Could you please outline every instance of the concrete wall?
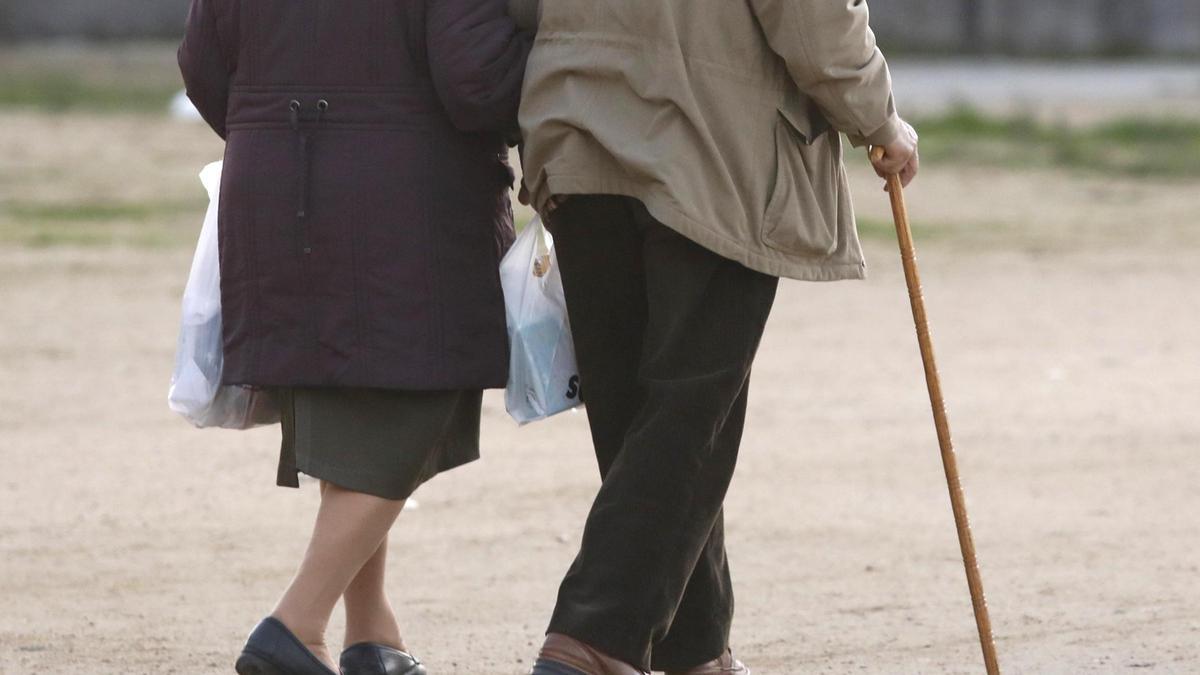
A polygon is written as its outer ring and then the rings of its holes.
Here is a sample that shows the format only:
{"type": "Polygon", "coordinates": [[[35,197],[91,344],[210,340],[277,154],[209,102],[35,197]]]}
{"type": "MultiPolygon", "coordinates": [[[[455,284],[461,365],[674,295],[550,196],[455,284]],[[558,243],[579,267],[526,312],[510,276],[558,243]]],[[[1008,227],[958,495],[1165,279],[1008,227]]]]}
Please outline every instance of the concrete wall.
{"type": "MultiPolygon", "coordinates": [[[[869,0],[877,33],[885,46],[912,52],[981,53],[1040,56],[1053,55],[1200,55],[1200,0],[869,0]]],[[[0,39],[76,38],[107,39],[178,37],[189,0],[0,0],[0,39]]]]}
{"type": "Polygon", "coordinates": [[[181,32],[189,4],[188,0],[0,0],[0,38],[25,40],[47,38],[122,39],[137,39],[178,36],[181,32]]]}
{"type": "Polygon", "coordinates": [[[870,0],[872,21],[884,46],[915,52],[990,53],[1027,56],[1150,55],[1200,55],[1200,0],[870,0]]]}

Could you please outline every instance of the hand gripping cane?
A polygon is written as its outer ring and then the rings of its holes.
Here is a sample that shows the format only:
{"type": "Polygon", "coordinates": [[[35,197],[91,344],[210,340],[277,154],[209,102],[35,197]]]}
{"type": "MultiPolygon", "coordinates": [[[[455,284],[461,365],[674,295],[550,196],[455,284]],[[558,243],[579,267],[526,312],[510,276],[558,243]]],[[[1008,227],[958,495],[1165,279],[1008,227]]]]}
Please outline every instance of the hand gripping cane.
{"type": "MultiPolygon", "coordinates": [[[[996,675],[1000,673],[992,630],[962,489],[930,333],[917,264],[914,244],[900,179],[898,175],[889,175],[887,182],[922,360],[955,522],[985,664],[988,675],[996,675]]],[[[882,146],[871,149],[871,158],[877,162],[885,154],[882,146]]]]}

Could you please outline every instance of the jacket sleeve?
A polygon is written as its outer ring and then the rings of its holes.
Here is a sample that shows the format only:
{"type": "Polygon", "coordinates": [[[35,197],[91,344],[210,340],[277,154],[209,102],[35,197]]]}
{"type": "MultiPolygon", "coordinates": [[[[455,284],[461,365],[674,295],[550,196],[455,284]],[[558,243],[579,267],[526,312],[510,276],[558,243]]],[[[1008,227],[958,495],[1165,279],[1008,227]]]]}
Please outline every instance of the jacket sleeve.
{"type": "Polygon", "coordinates": [[[866,0],[750,0],[772,49],[785,61],[797,86],[815,101],[834,128],[847,134],[854,145],[881,145],[893,141],[900,132],[900,121],[895,107],[889,70],[869,25],[869,12],[866,0]]]}
{"type": "Polygon", "coordinates": [[[231,78],[234,67],[228,56],[227,45],[223,44],[218,33],[218,23],[213,0],[192,0],[186,24],[184,39],[178,51],[178,61],[189,99],[193,102],[206,122],[224,139],[226,135],[226,118],[231,78]]]}
{"type": "Polygon", "coordinates": [[[519,27],[523,30],[536,33],[540,22],[541,12],[541,0],[508,0],[508,10],[509,14],[516,22],[519,27]]]}
{"type": "Polygon", "coordinates": [[[454,125],[465,132],[504,132],[515,129],[526,64],[533,42],[533,35],[520,30],[508,13],[507,0],[428,0],[426,45],[433,82],[443,105],[454,125]]]}

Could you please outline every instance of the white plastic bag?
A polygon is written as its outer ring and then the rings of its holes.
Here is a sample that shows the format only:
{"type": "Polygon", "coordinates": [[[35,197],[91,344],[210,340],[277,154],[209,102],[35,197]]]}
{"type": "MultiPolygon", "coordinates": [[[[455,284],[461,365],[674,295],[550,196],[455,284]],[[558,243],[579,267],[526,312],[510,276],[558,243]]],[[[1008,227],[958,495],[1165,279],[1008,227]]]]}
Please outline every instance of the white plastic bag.
{"type": "Polygon", "coordinates": [[[561,277],[553,248],[553,239],[536,217],[522,232],[501,263],[501,280],[505,298],[511,350],[509,379],[505,394],[507,411],[518,423],[527,424],[580,406],[583,402],[561,277]]]}
{"type": "Polygon", "coordinates": [[[219,190],[223,162],[216,162],[205,167],[200,176],[210,200],[182,303],[182,317],[174,370],[168,397],[168,406],[196,426],[241,429],[278,422],[280,418],[277,400],[267,392],[240,386],[222,386],[223,353],[218,238],[218,216],[219,190]]]}

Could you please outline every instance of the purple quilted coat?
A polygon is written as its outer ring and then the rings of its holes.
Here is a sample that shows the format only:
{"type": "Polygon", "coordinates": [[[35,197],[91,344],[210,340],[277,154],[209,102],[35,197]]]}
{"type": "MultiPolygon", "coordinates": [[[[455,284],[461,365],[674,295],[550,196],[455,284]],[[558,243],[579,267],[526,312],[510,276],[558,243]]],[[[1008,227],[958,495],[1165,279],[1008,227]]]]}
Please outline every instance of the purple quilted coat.
{"type": "Polygon", "coordinates": [[[513,237],[509,190],[514,176],[507,160],[505,133],[514,130],[525,64],[533,40],[507,17],[505,0],[193,0],[179,59],[189,95],[213,129],[227,141],[220,207],[220,237],[226,385],[361,387],[419,390],[503,387],[507,374],[507,338],[497,264],[513,237]]]}

